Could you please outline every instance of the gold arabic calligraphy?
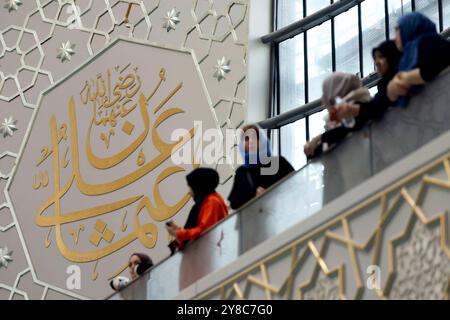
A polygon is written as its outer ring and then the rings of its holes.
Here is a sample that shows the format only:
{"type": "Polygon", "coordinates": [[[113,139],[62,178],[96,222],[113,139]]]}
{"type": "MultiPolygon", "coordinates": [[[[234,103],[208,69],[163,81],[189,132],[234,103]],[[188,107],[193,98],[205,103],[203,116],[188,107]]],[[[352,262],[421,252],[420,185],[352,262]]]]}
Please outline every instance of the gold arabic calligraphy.
{"type": "MultiPolygon", "coordinates": [[[[45,244],[50,245],[48,236],[54,227],[54,237],[57,248],[64,257],[70,261],[82,263],[96,261],[123,248],[137,239],[147,248],[155,247],[157,239],[157,226],[152,222],[141,224],[139,217],[144,210],[154,221],[160,222],[171,218],[182,209],[189,199],[187,193],[174,205],[167,205],[162,198],[159,188],[160,183],[171,176],[186,171],[182,166],[171,166],[164,169],[156,178],[152,190],[154,205],[148,196],[141,194],[100,205],[62,213],[61,204],[62,199],[74,183],[80,192],[87,196],[99,196],[113,192],[132,184],[154,170],[170,158],[171,154],[180,148],[194,136],[195,128],[191,129],[187,135],[173,143],[167,143],[159,135],[157,130],[159,126],[171,117],[185,112],[182,108],[170,107],[157,114],[165,106],[167,102],[181,90],[182,82],[173,88],[166,97],[157,103],[153,110],[155,117],[152,127],[149,112],[149,101],[158,91],[167,77],[164,69],[159,70],[159,79],[154,89],[148,96],[143,93],[141,79],[137,74],[137,69],[125,76],[120,75],[114,87],[111,86],[111,70],[107,68],[106,82],[100,73],[95,81],[86,81],[83,89],[80,94],[82,105],[92,103],[92,117],[87,129],[85,141],[85,152],[90,165],[96,169],[106,170],[116,166],[139,150],[135,162],[138,166],[134,171],[110,181],[96,184],[86,181],[83,176],[80,163],[79,135],[75,99],[72,95],[68,100],[68,125],[64,123],[58,127],[57,120],[54,114],[50,116],[51,146],[43,146],[37,167],[52,158],[52,175],[46,175],[47,179],[39,178],[41,185],[53,184],[53,193],[41,206],[36,215],[37,226],[49,228],[45,244]],[[109,236],[105,246],[86,251],[78,251],[67,245],[63,239],[62,224],[79,223],[83,220],[98,217],[116,211],[125,209],[132,204],[135,208],[133,218],[133,231],[118,239],[109,236]],[[103,157],[96,154],[93,147],[91,134],[94,127],[104,127],[107,131],[98,137],[107,143],[107,147],[117,135],[110,132],[134,110],[138,111],[145,128],[129,145],[112,155],[103,157]],[[146,160],[144,142],[150,133],[157,155],[151,159],[146,160]],[[61,167],[65,170],[72,168],[66,183],[61,183],[61,167]],[[66,149],[60,163],[60,144],[62,140],[68,143],[70,152],[66,149]],[[53,214],[48,214],[49,208],[53,208],[53,214]],[[72,165],[67,168],[69,161],[72,165]]],[[[135,126],[127,119],[121,130],[129,136],[135,126]]],[[[81,229],[72,229],[71,231],[77,244],[81,229]]],[[[121,74],[129,68],[129,64],[121,70],[121,74]]],[[[39,188],[35,178],[35,190],[39,188]]],[[[121,228],[125,233],[123,220],[121,228]]]]}

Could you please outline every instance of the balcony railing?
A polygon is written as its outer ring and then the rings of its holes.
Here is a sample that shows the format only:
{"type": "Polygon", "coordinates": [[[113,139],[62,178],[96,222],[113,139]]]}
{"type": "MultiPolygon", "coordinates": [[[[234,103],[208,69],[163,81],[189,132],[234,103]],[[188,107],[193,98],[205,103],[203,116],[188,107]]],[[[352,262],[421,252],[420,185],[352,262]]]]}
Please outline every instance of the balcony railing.
{"type": "Polygon", "coordinates": [[[355,132],[334,150],[313,161],[274,186],[260,197],[254,199],[226,219],[209,230],[198,239],[187,246],[185,250],[161,262],[140,278],[121,291],[112,295],[110,299],[172,299],[184,290],[196,292],[195,283],[211,273],[226,269],[231,264],[260,244],[317,214],[329,203],[409,154],[433,140],[450,129],[450,96],[448,90],[450,79],[450,70],[446,70],[439,78],[429,85],[417,96],[412,99],[407,109],[393,108],[389,110],[382,121],[375,122],[359,132],[355,132]]]}

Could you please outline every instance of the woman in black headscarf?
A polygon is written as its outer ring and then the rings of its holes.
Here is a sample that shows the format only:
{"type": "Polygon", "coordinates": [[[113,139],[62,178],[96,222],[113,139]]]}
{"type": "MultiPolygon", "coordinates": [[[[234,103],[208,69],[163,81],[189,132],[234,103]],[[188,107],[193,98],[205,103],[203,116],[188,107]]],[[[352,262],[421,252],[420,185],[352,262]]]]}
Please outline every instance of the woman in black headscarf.
{"type": "Polygon", "coordinates": [[[370,102],[345,106],[337,111],[337,118],[342,119],[349,116],[355,117],[357,124],[361,125],[365,124],[368,120],[380,118],[389,106],[392,106],[393,102],[387,97],[387,87],[389,83],[395,76],[398,70],[399,64],[401,57],[401,53],[397,48],[394,41],[390,40],[382,43],[377,47],[373,49],[372,54],[376,67],[377,71],[380,75],[381,79],[377,85],[378,92],[370,102]]]}
{"type": "Polygon", "coordinates": [[[185,177],[190,188],[189,192],[195,203],[190,212],[184,228],[179,228],[172,220],[166,224],[166,228],[171,235],[176,238],[169,246],[173,254],[176,248],[182,249],[187,241],[196,239],[206,230],[228,215],[228,209],[226,204],[222,197],[215,191],[219,183],[219,176],[216,170],[208,168],[197,168],[185,177]]]}
{"type": "Polygon", "coordinates": [[[318,156],[322,150],[322,143],[326,143],[329,145],[333,145],[343,140],[348,133],[359,129],[365,125],[369,120],[378,119],[384,114],[388,107],[392,106],[394,102],[389,99],[387,92],[387,88],[389,83],[396,75],[401,57],[401,52],[398,50],[394,41],[390,40],[381,43],[379,46],[373,49],[372,54],[378,74],[380,74],[381,78],[377,85],[378,92],[369,102],[347,103],[342,104],[336,111],[335,120],[339,122],[347,118],[354,118],[356,125],[352,128],[348,128],[342,125],[333,129],[329,130],[313,139],[305,145],[305,154],[310,157],[318,156]]]}

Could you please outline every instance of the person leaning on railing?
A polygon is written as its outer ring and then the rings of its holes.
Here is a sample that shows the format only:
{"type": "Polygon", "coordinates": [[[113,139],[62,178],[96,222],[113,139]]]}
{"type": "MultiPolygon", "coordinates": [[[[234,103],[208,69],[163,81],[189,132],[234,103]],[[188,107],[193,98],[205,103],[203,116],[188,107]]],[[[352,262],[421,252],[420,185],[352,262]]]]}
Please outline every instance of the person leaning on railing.
{"type": "Polygon", "coordinates": [[[369,90],[365,87],[363,87],[361,81],[358,76],[351,74],[336,72],[329,76],[324,80],[323,87],[322,103],[328,108],[328,117],[326,121],[326,132],[314,138],[309,142],[305,144],[304,149],[305,154],[309,157],[314,157],[331,148],[340,141],[350,132],[356,129],[360,125],[356,122],[351,126],[346,126],[340,121],[338,113],[341,107],[370,102],[371,99],[369,90]],[[338,103],[341,98],[343,103],[338,103]]]}
{"type": "MultiPolygon", "coordinates": [[[[305,154],[310,157],[314,157],[321,153],[322,149],[322,144],[326,143],[331,146],[341,141],[350,132],[359,129],[370,120],[375,119],[379,119],[384,113],[394,103],[387,97],[387,88],[388,84],[394,77],[398,70],[398,65],[401,57],[401,53],[397,48],[393,40],[383,41],[378,47],[373,49],[372,53],[377,72],[381,76],[381,80],[377,83],[377,94],[369,101],[350,102],[343,103],[335,112],[335,121],[340,122],[346,118],[355,118],[355,125],[352,129],[341,125],[335,128],[326,131],[325,133],[314,138],[305,145],[305,154]]],[[[322,101],[329,109],[333,110],[333,107],[329,100],[333,102],[336,95],[344,95],[350,90],[360,90],[361,82],[352,75],[345,76],[339,81],[331,81],[331,79],[336,79],[340,77],[333,75],[327,80],[329,83],[324,82],[324,94],[322,101]],[[346,78],[353,79],[353,87],[343,85],[346,78]],[[334,96],[327,97],[326,90],[331,91],[335,88],[334,96]]]]}
{"type": "MultiPolygon", "coordinates": [[[[134,280],[140,276],[154,265],[152,259],[148,255],[141,253],[134,253],[129,257],[128,267],[131,278],[131,280],[134,280]]],[[[127,277],[122,276],[118,276],[110,281],[110,285],[113,290],[118,291],[128,285],[130,281],[127,277]]]]}
{"type": "Polygon", "coordinates": [[[251,124],[243,127],[241,141],[239,145],[239,150],[245,163],[237,169],[236,172],[232,189],[228,197],[231,209],[237,209],[255,197],[265,192],[265,190],[290,173],[294,171],[292,165],[282,156],[278,157],[272,156],[270,143],[264,131],[257,124],[251,124]]]}
{"type": "Polygon", "coordinates": [[[401,17],[396,28],[396,37],[395,42],[399,50],[404,52],[399,67],[399,72],[392,81],[388,84],[388,95],[391,100],[397,101],[401,107],[406,107],[410,96],[418,92],[421,86],[431,81],[441,73],[442,71],[450,66],[450,42],[437,33],[436,25],[429,19],[421,13],[415,12],[401,17]]]}
{"type": "Polygon", "coordinates": [[[197,168],[186,176],[187,183],[189,187],[189,192],[195,203],[190,212],[184,228],[181,228],[172,220],[166,223],[166,230],[176,239],[169,244],[172,255],[177,249],[182,250],[188,241],[197,239],[202,233],[224,218],[228,215],[228,208],[222,196],[215,191],[219,183],[219,176],[216,170],[209,168],[197,168]]]}

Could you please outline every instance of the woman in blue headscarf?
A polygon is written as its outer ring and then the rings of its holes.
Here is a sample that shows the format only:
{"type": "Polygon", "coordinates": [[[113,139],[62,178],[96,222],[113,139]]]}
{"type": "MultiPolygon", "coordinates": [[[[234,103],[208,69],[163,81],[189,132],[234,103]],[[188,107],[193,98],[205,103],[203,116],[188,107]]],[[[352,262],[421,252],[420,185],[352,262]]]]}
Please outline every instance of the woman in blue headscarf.
{"type": "Polygon", "coordinates": [[[450,65],[450,42],[445,39],[437,33],[436,26],[432,21],[422,14],[418,12],[414,12],[401,17],[396,28],[396,37],[395,41],[398,49],[403,52],[399,67],[399,72],[393,80],[388,84],[388,96],[393,101],[398,101],[399,106],[406,107],[409,101],[408,94],[413,94],[417,92],[419,86],[431,81],[444,69],[450,65]]]}
{"type": "Polygon", "coordinates": [[[294,171],[290,163],[283,157],[272,157],[270,145],[266,135],[262,129],[256,125],[248,125],[243,127],[242,131],[242,140],[239,146],[239,150],[245,163],[236,170],[233,187],[228,198],[232,209],[237,209],[256,196],[262,194],[265,190],[290,173],[294,171]]]}

